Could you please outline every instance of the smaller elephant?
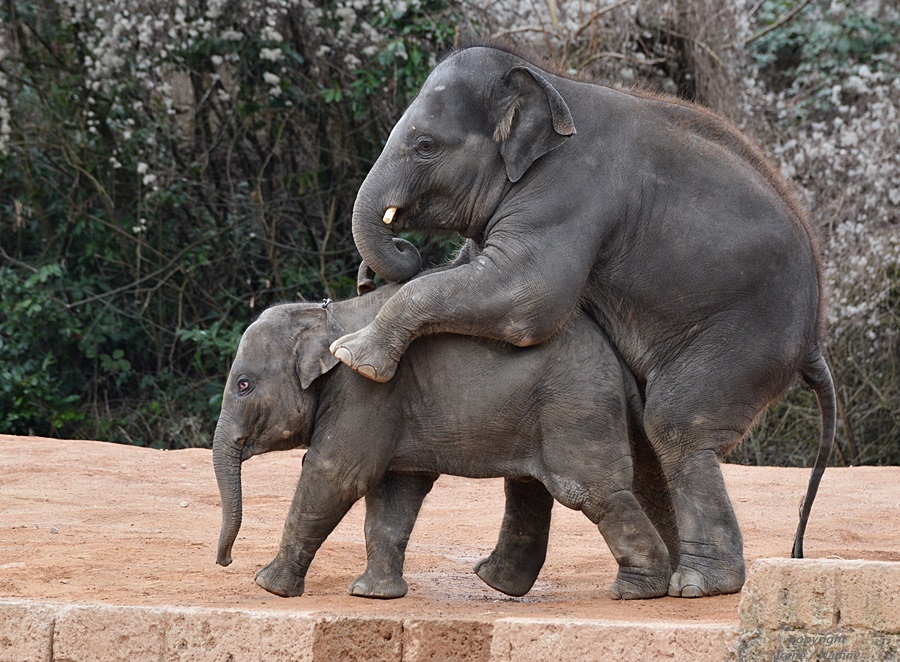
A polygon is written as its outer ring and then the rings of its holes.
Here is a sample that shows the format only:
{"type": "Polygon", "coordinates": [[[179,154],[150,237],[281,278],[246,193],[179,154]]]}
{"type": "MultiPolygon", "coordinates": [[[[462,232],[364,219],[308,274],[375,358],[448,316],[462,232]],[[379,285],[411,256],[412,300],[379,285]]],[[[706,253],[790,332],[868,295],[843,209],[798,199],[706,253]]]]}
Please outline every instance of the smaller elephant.
{"type": "Polygon", "coordinates": [[[391,285],[351,300],[321,304],[284,304],[267,309],[244,333],[226,384],[212,452],[224,512],[216,562],[228,566],[242,517],[240,463],[256,454],[299,447],[308,448],[276,558],[256,573],[256,583],[272,593],[286,597],[303,595],[307,571],[320,545],[358,499],[366,497],[367,569],[349,588],[353,595],[384,598],[401,597],[408,590],[402,574],[406,546],[422,501],[439,474],[506,478],[506,508],[499,543],[490,556],[476,564],[477,575],[492,587],[512,595],[524,595],[534,584],[545,558],[553,499],[582,512],[597,526],[620,567],[610,595],[621,600],[665,596],[671,574],[668,546],[633,492],[633,443],[640,400],[632,376],[623,368],[601,328],[585,313],[578,314],[555,338],[534,347],[521,348],[488,340],[448,334],[422,338],[408,349],[391,384],[378,384],[341,365],[327,349],[336,338],[367,325],[399,287],[391,285]]]}

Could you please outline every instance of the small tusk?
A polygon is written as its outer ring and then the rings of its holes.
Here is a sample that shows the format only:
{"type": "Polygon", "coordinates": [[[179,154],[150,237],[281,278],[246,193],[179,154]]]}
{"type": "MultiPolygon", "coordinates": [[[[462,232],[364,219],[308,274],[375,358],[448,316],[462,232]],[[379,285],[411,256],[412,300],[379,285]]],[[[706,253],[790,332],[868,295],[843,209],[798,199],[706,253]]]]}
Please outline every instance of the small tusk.
{"type": "Polygon", "coordinates": [[[390,225],[398,209],[397,207],[389,207],[385,212],[383,218],[383,222],[390,225]]]}

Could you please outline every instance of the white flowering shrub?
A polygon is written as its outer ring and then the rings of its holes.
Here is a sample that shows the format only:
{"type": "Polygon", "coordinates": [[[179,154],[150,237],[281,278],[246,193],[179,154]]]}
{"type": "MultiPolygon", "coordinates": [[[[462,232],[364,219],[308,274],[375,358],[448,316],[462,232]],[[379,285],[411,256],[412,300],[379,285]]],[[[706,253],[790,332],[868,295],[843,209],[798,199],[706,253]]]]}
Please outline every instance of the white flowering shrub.
{"type": "Polygon", "coordinates": [[[512,39],[551,61],[570,74],[621,86],[635,85],[645,89],[664,92],[695,100],[727,114],[737,110],[738,84],[745,52],[741,44],[751,29],[747,12],[737,3],[721,3],[714,0],[595,0],[586,2],[582,0],[491,0],[478,14],[479,23],[493,36],[512,39]]]}
{"type": "MultiPolygon", "coordinates": [[[[756,67],[747,70],[744,105],[750,116],[768,119],[770,151],[807,199],[811,222],[820,237],[828,307],[825,341],[839,394],[838,446],[834,461],[845,464],[900,463],[900,178],[900,13],[893,3],[872,1],[863,3],[813,2],[791,22],[750,45],[756,67]]],[[[796,390],[787,400],[773,409],[742,451],[744,460],[769,463],[776,459],[803,464],[814,454],[818,422],[813,397],[796,390]]],[[[760,23],[766,24],[790,9],[793,3],[766,1],[761,7],[760,23]]]]}

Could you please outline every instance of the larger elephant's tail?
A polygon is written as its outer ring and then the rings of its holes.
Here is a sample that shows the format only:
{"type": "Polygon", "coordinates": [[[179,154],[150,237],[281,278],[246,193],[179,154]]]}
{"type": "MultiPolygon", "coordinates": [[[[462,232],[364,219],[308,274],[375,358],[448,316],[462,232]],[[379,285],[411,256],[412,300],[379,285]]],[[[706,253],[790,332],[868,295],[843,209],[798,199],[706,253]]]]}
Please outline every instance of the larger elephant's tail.
{"type": "Polygon", "coordinates": [[[803,539],[812,506],[823,474],[826,468],[834,441],[836,428],[836,393],[831,373],[820,348],[816,347],[806,364],[801,368],[801,377],[816,395],[820,412],[821,428],[821,435],[816,459],[805,496],[800,509],[800,519],[796,533],[791,558],[803,558],[803,539]]]}

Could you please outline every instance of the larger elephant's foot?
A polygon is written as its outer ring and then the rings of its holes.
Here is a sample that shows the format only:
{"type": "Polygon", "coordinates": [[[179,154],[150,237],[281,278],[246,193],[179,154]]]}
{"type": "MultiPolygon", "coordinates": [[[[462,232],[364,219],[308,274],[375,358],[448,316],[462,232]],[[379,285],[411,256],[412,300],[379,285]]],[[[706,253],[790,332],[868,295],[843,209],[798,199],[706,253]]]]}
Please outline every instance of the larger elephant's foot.
{"type": "Polygon", "coordinates": [[[719,560],[705,558],[688,554],[683,551],[680,558],[681,562],[670,579],[668,589],[668,595],[675,597],[691,598],[721,595],[735,593],[740,591],[745,581],[745,565],[742,557],[724,562],[719,560]]]}
{"type": "Polygon", "coordinates": [[[543,564],[543,558],[526,557],[520,555],[516,557],[502,556],[495,550],[490,556],[477,562],[474,568],[476,575],[489,586],[507,595],[515,597],[521,597],[528,593],[534,585],[543,564]]]}
{"type": "Polygon", "coordinates": [[[370,329],[371,325],[358,331],[344,336],[333,342],[330,347],[331,353],[339,360],[358,373],[376,382],[387,382],[392,378],[397,368],[399,357],[394,357],[383,344],[383,340],[378,338],[370,329]]]}
{"type": "Polygon", "coordinates": [[[349,593],[354,596],[378,599],[394,599],[404,597],[408,591],[408,585],[401,575],[381,575],[367,568],[361,576],[352,582],[349,588],[349,593]]]}
{"type": "Polygon", "coordinates": [[[257,584],[269,592],[282,597],[297,597],[303,594],[305,587],[305,580],[294,567],[281,561],[277,557],[271,563],[257,571],[254,579],[257,584]]]}
{"type": "Polygon", "coordinates": [[[666,569],[648,574],[647,569],[637,568],[628,568],[620,567],[615,581],[610,589],[610,594],[613,599],[622,600],[647,599],[661,597],[667,595],[669,580],[668,565],[666,569]]]}

